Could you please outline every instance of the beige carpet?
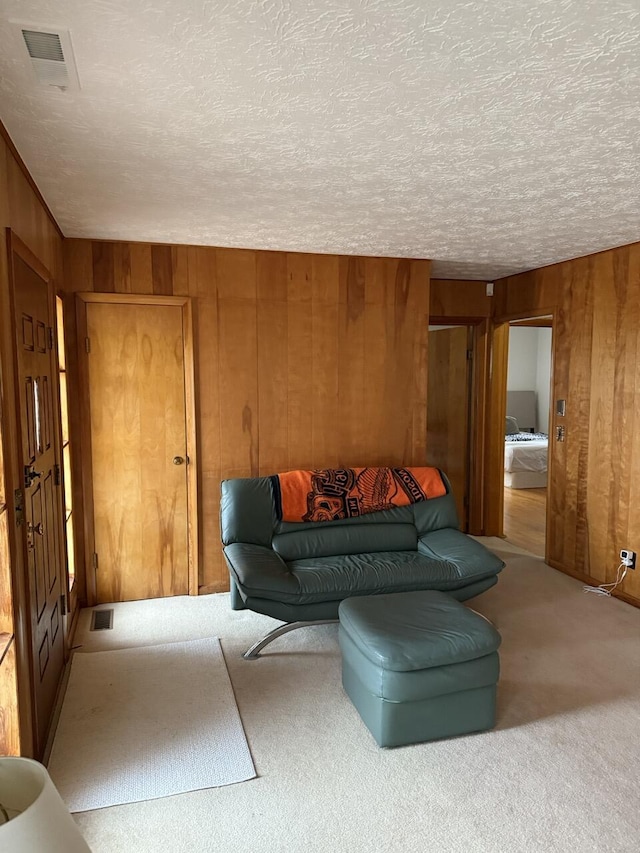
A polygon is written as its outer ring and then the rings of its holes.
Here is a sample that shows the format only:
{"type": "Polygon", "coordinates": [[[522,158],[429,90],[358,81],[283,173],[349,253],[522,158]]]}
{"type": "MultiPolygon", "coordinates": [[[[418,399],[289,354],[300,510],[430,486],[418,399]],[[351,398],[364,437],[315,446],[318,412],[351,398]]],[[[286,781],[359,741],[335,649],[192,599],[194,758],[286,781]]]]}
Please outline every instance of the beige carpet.
{"type": "Polygon", "coordinates": [[[48,766],[52,778],[70,811],[77,812],[169,796],[195,790],[246,781],[256,775],[217,637],[197,640],[75,655],[48,766]]]}
{"type": "Polygon", "coordinates": [[[640,832],[640,610],[613,599],[583,594],[581,584],[545,566],[543,562],[499,540],[487,540],[509,562],[496,587],[471,602],[473,607],[494,621],[503,636],[497,727],[493,732],[391,750],[379,750],[341,689],[336,626],[320,626],[294,632],[273,643],[267,656],[253,663],[242,660],[241,652],[274,622],[266,617],[229,610],[227,595],[124,604],[116,607],[114,631],[87,633],[89,613],[84,613],[77,640],[88,650],[219,635],[259,777],[252,782],[76,815],[76,819],[94,853],[165,851],[292,853],[594,853],[638,851],[640,832]]]}

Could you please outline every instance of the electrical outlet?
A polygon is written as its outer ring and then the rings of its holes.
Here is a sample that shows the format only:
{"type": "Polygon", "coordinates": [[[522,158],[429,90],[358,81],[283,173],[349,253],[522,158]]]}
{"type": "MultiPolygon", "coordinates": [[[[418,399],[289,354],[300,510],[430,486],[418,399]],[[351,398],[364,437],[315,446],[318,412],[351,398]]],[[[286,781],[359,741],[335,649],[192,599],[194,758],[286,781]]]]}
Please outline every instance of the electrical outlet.
{"type": "Polygon", "coordinates": [[[635,570],[636,564],[636,552],[631,550],[623,549],[620,552],[620,557],[622,565],[635,570]]]}

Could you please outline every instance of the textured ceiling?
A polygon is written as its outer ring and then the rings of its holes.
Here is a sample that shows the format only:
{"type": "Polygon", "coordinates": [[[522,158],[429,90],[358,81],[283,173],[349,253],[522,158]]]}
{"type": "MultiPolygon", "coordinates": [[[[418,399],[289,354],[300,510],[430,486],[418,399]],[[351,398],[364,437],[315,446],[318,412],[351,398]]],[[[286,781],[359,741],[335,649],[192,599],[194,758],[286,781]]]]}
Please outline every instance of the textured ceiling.
{"type": "Polygon", "coordinates": [[[433,258],[435,276],[492,278],[640,239],[640,3],[636,0],[517,0],[458,2],[417,0],[140,0],[3,0],[0,13],[0,115],[66,236],[433,258]],[[24,46],[9,20],[70,29],[81,86],[80,92],[47,91],[36,86],[24,46]]]}

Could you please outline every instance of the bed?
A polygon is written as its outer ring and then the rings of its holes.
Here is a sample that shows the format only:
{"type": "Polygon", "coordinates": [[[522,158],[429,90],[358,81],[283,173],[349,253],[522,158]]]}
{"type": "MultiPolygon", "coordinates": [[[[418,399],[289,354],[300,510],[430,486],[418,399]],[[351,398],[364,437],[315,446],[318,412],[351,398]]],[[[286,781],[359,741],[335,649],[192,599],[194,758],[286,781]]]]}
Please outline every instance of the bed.
{"type": "Polygon", "coordinates": [[[506,487],[518,489],[547,487],[548,434],[536,432],[537,420],[536,414],[537,404],[535,391],[516,391],[507,393],[507,417],[505,431],[504,483],[506,487]]]}
{"type": "Polygon", "coordinates": [[[544,488],[547,484],[547,470],[548,438],[547,434],[518,432],[505,436],[505,467],[504,478],[505,486],[516,489],[531,488],[544,488]]]}

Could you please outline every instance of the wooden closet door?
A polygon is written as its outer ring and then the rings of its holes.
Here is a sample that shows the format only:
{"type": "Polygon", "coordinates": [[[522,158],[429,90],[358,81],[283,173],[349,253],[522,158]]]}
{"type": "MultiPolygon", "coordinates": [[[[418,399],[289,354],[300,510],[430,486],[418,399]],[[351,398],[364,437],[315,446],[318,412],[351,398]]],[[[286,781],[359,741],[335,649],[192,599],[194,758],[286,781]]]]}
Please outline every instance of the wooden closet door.
{"type": "Polygon", "coordinates": [[[183,323],[181,306],[169,305],[101,303],[93,302],[86,305],[89,395],[96,589],[98,603],[179,595],[188,593],[187,449],[183,323]]]}

